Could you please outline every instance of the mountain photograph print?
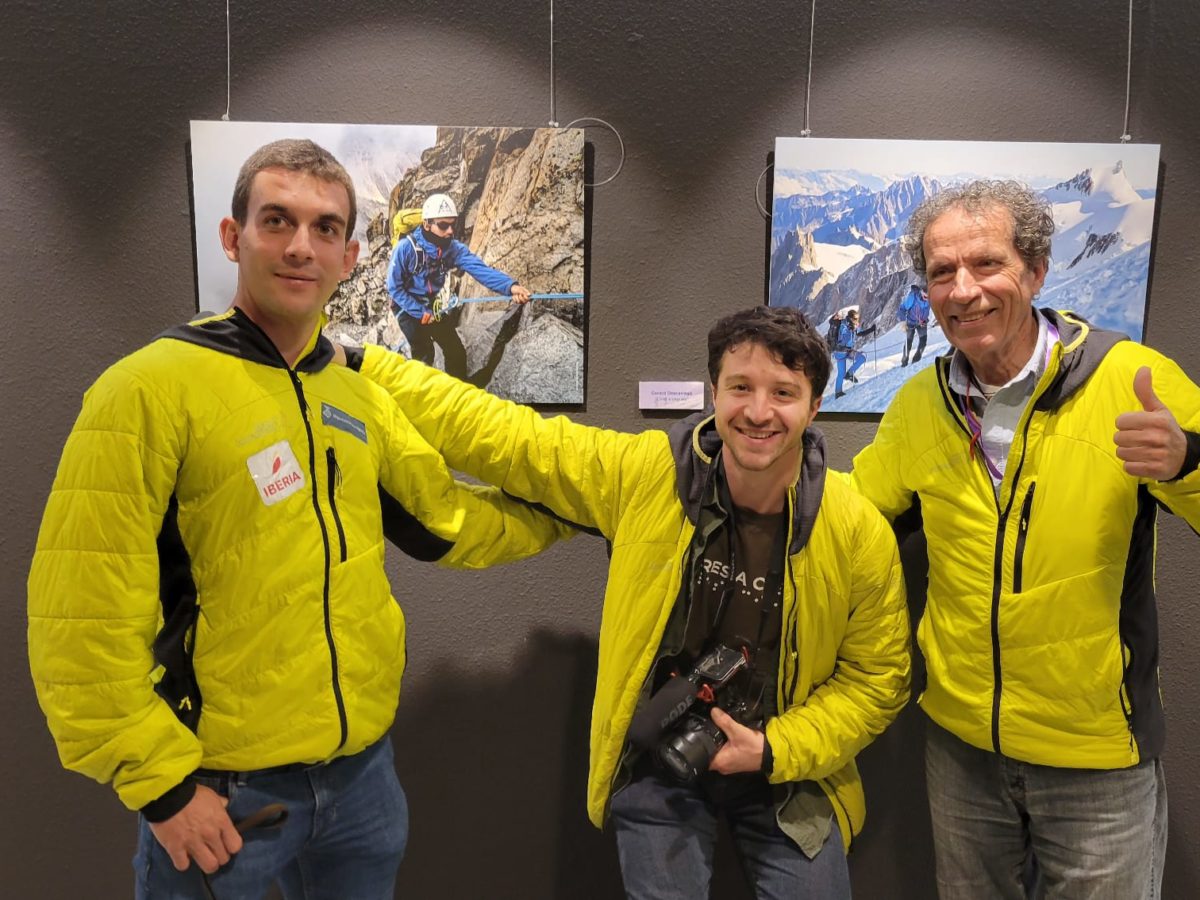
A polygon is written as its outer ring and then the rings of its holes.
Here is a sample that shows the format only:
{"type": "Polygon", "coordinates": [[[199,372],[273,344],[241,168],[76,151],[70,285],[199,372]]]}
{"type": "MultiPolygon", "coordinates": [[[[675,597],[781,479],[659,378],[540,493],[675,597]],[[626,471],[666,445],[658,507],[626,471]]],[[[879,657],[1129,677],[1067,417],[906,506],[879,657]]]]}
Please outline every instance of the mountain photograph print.
{"type": "Polygon", "coordinates": [[[229,306],[236,287],[237,269],[224,255],[218,237],[219,221],[230,214],[230,200],[240,165],[261,145],[283,138],[309,138],[332,153],[347,170],[356,189],[358,261],[349,278],[341,283],[326,308],[328,338],[350,344],[375,343],[421,359],[516,402],[559,405],[584,403],[584,134],[582,129],[192,121],[191,148],[198,311],[221,312],[229,306]],[[526,304],[510,302],[525,290],[532,296],[526,304]],[[429,211],[438,228],[424,227],[429,211]]]}
{"type": "MultiPolygon", "coordinates": [[[[929,314],[923,351],[906,334],[906,309],[925,287],[923,273],[915,273],[900,244],[909,216],[922,201],[944,189],[982,178],[1020,180],[1049,201],[1056,226],[1047,278],[1034,305],[1075,312],[1096,326],[1117,330],[1140,342],[1145,320],[1159,160],[1159,145],[861,140],[804,138],[776,139],[769,269],[769,305],[800,308],[825,336],[833,319],[849,320],[850,311],[858,312],[853,344],[863,358],[852,379],[844,378],[840,397],[831,375],[821,412],[882,413],[905,380],[951,349],[934,317],[929,314]]],[[[857,356],[850,352],[847,372],[857,356]]]]}

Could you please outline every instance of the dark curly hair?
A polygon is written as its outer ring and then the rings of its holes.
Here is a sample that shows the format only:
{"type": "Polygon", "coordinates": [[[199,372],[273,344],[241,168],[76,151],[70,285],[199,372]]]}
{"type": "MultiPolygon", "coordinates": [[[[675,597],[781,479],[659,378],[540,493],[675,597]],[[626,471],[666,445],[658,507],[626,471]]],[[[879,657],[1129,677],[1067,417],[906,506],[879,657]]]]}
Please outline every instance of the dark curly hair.
{"type": "Polygon", "coordinates": [[[774,308],[766,306],[757,306],[722,317],[710,331],[708,337],[708,366],[711,384],[716,385],[725,353],[744,343],[758,344],[766,349],[787,368],[804,373],[809,379],[814,399],[821,396],[828,381],[831,366],[828,348],[825,342],[803,314],[794,308],[774,308]]]}

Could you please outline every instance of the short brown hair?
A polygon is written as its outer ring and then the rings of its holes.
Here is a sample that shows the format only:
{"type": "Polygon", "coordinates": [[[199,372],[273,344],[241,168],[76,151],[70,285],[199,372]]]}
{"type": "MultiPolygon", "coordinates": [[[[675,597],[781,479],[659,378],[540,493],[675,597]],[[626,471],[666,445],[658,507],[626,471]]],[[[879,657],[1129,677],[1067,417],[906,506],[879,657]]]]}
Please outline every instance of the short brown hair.
{"type": "Polygon", "coordinates": [[[756,344],[765,348],[788,369],[804,373],[809,379],[814,400],[822,395],[828,381],[831,365],[827,345],[804,315],[796,309],[758,306],[723,317],[715,324],[708,334],[708,365],[711,384],[716,385],[725,353],[744,343],[756,344]]]}
{"type": "Polygon", "coordinates": [[[309,139],[281,139],[260,147],[242,164],[234,189],[231,212],[235,221],[244,226],[247,221],[251,186],[256,175],[265,169],[278,168],[310,175],[318,179],[343,186],[349,198],[349,213],[346,230],[347,242],[354,233],[357,211],[354,185],[346,170],[332,154],[309,139]]]}

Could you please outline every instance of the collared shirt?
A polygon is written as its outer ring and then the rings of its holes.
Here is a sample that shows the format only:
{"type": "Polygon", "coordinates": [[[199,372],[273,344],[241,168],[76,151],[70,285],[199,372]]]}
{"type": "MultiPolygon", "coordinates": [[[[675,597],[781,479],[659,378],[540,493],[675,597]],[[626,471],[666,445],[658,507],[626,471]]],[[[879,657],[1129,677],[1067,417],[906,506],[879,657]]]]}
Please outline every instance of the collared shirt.
{"type": "Polygon", "coordinates": [[[976,448],[981,454],[997,491],[1003,478],[1011,445],[1022,416],[1048,363],[1051,351],[1060,337],[1046,317],[1035,310],[1038,334],[1031,356],[1013,378],[999,388],[991,398],[987,399],[965,356],[957,349],[952,356],[948,378],[951,389],[965,400],[969,397],[971,404],[963,404],[973,435],[977,435],[976,448]]]}

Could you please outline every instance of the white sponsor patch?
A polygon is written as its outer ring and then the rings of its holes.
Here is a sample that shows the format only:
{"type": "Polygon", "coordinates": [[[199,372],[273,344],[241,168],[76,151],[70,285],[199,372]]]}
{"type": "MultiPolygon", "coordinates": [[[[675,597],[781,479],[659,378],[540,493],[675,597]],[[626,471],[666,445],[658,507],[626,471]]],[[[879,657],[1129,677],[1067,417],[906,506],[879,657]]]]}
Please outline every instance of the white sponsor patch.
{"type": "Polygon", "coordinates": [[[283,440],[247,458],[247,465],[251,476],[265,505],[270,506],[296,493],[305,487],[305,479],[297,459],[288,441],[283,440]]]}

